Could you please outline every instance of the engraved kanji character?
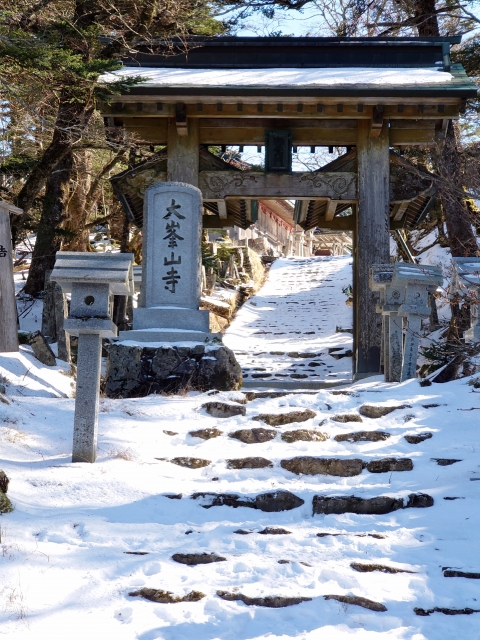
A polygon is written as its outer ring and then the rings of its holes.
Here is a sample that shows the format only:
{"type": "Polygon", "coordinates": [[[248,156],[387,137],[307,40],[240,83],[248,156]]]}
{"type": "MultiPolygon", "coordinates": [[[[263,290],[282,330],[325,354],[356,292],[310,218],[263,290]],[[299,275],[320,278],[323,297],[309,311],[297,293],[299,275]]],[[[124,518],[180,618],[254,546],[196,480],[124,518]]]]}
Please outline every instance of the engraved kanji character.
{"type": "Polygon", "coordinates": [[[175,293],[175,289],[176,285],[181,278],[177,270],[172,266],[171,269],[167,272],[167,276],[162,278],[166,283],[165,289],[169,290],[171,293],[175,293]]]}
{"type": "Polygon", "coordinates": [[[7,253],[7,251],[5,247],[3,247],[0,243],[0,257],[6,257],[7,253]]]}
{"type": "Polygon", "coordinates": [[[178,260],[175,260],[174,253],[172,250],[171,255],[171,259],[169,260],[168,261],[166,257],[164,257],[164,266],[166,266],[176,264],[181,264],[181,256],[178,257],[178,260]]]}
{"type": "Polygon", "coordinates": [[[177,234],[176,229],[180,229],[180,224],[174,221],[172,221],[166,225],[167,235],[163,238],[169,240],[168,246],[169,248],[178,247],[176,240],[183,240],[184,238],[177,234]]]}
{"type": "Polygon", "coordinates": [[[185,216],[181,215],[177,210],[181,208],[181,205],[175,204],[175,200],[173,198],[172,201],[171,206],[167,207],[167,211],[168,213],[162,218],[167,219],[169,219],[172,214],[176,216],[177,218],[181,219],[185,219],[185,216]]]}

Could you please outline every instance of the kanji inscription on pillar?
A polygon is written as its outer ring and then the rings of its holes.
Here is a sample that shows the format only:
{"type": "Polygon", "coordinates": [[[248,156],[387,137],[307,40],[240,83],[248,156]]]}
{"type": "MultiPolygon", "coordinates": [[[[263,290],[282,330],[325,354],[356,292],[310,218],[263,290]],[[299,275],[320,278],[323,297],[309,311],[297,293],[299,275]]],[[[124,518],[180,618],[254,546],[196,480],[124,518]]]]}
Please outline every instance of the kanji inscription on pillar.
{"type": "Polygon", "coordinates": [[[201,292],[201,246],[202,200],[200,191],[193,186],[180,183],[164,183],[153,184],[148,190],[146,196],[148,211],[146,234],[147,259],[144,263],[145,307],[173,307],[198,309],[201,292]]]}

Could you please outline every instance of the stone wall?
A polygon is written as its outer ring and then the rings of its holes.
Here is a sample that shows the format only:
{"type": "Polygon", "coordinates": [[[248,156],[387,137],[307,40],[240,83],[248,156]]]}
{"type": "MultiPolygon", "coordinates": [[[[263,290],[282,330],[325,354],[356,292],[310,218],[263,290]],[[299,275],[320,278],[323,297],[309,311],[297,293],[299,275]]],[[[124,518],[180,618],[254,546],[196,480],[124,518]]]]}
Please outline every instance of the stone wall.
{"type": "Polygon", "coordinates": [[[112,342],[108,346],[108,352],[106,376],[104,391],[108,398],[118,398],[141,397],[151,394],[160,393],[175,393],[189,389],[203,391],[214,389],[221,390],[238,390],[242,383],[241,369],[232,351],[223,345],[208,345],[200,344],[189,347],[171,345],[158,348],[112,342]]]}

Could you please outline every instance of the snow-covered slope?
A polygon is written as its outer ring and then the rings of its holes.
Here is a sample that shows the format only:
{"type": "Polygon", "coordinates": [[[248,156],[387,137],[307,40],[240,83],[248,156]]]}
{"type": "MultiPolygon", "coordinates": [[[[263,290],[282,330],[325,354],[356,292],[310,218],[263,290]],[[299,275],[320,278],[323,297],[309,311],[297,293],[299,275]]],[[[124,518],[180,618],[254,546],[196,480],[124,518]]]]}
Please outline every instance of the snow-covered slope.
{"type": "MultiPolygon", "coordinates": [[[[98,461],[93,465],[70,463],[74,399],[54,396],[70,378],[37,363],[34,373],[38,387],[27,386],[35,395],[20,395],[19,377],[30,378],[28,347],[16,355],[0,355],[0,374],[7,378],[7,404],[0,402],[1,467],[11,479],[8,495],[16,511],[0,516],[1,539],[0,636],[17,639],[166,640],[340,639],[479,640],[480,613],[450,616],[440,612],[417,616],[413,608],[480,609],[480,580],[445,576],[441,568],[480,573],[479,535],[480,445],[478,392],[467,379],[421,388],[415,379],[401,384],[385,384],[379,377],[338,389],[251,399],[238,392],[120,400],[101,399],[98,461]],[[384,495],[407,502],[410,495],[426,494],[433,499],[433,507],[400,509],[381,515],[313,515],[314,496],[371,498],[384,495]],[[355,476],[295,475],[280,464],[297,456],[370,462],[387,458],[412,459],[413,470],[374,473],[365,468],[355,476]],[[289,510],[268,512],[246,506],[212,506],[212,496],[192,498],[197,493],[236,495],[246,503],[257,496],[286,490],[304,502],[289,510]],[[217,591],[250,597],[286,596],[312,598],[297,605],[274,609],[221,599],[217,591]],[[159,604],[131,594],[144,588],[168,591],[179,597],[196,590],[205,595],[199,601],[159,604]],[[399,407],[384,417],[339,423],[334,416],[356,414],[363,404],[399,407]],[[255,418],[260,414],[277,414],[309,409],[314,417],[275,428],[255,418]],[[248,445],[228,435],[238,429],[268,428],[275,432],[272,440],[248,445]],[[200,406],[214,400],[245,408],[245,415],[214,419],[200,406]],[[190,567],[172,560],[174,553],[216,553],[226,560],[190,567]],[[230,469],[226,460],[263,456],[273,466],[256,469],[230,469]],[[386,608],[386,612],[323,598],[327,595],[364,597],[386,608]],[[385,440],[350,442],[335,437],[362,430],[389,433],[385,440]],[[288,442],[287,431],[318,430],[326,439],[288,442]],[[350,563],[384,566],[412,573],[358,572],[350,563]],[[173,465],[172,459],[189,457],[210,462],[200,469],[173,465]],[[188,433],[207,428],[222,432],[207,441],[188,433]],[[405,441],[405,435],[432,434],[417,445],[405,441]],[[281,528],[291,533],[260,533],[268,527],[281,528]],[[441,467],[436,459],[458,460],[441,467]]],[[[302,323],[309,323],[307,307],[302,323]]]]}

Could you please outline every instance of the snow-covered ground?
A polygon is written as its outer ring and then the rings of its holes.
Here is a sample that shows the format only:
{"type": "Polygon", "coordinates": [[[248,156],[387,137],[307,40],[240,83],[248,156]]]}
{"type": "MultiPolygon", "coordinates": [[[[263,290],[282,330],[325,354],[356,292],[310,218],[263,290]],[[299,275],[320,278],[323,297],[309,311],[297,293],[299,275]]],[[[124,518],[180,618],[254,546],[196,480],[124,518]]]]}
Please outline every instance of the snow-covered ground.
{"type": "MultiPolygon", "coordinates": [[[[94,465],[70,463],[74,402],[68,365],[48,369],[36,362],[27,346],[17,354],[0,355],[0,376],[6,379],[7,403],[0,402],[1,467],[11,480],[8,494],[16,510],[1,516],[0,636],[17,639],[166,640],[344,640],[354,637],[360,640],[479,640],[480,614],[416,616],[414,608],[480,609],[480,580],[461,577],[444,577],[442,568],[480,573],[479,530],[480,461],[479,394],[469,378],[422,388],[415,379],[401,384],[386,384],[379,377],[334,389],[251,400],[244,405],[247,414],[223,419],[210,417],[200,405],[208,401],[246,401],[240,392],[119,400],[101,399],[98,460],[94,465]],[[426,493],[435,500],[432,507],[402,509],[383,515],[312,515],[313,496],[406,497],[411,494],[426,493]],[[322,458],[359,459],[365,462],[386,458],[411,458],[412,471],[371,473],[366,469],[353,477],[295,475],[280,466],[280,461],[306,455],[322,458]],[[290,492],[305,502],[293,509],[272,514],[247,507],[209,506],[211,498],[191,498],[197,492],[233,494],[248,498],[281,490],[290,492]],[[228,435],[236,430],[270,426],[252,419],[261,414],[279,414],[300,409],[311,409],[316,417],[277,428],[274,440],[246,445],[228,435]],[[298,596],[312,599],[286,608],[272,609],[219,598],[217,591],[256,596],[298,596]],[[146,587],[168,591],[180,597],[194,590],[206,594],[200,601],[161,604],[128,594],[146,587]],[[337,414],[356,413],[362,404],[402,406],[382,418],[343,423],[333,419],[337,414]],[[227,560],[190,567],[172,560],[173,553],[213,552],[227,560]],[[227,468],[226,460],[260,455],[272,462],[272,468],[236,470],[227,468]],[[362,430],[388,432],[386,440],[351,443],[334,440],[335,436],[362,430]],[[385,606],[384,612],[323,598],[328,594],[362,596],[385,606]],[[285,442],[280,435],[299,428],[321,430],[326,440],[285,442]],[[350,566],[352,562],[384,565],[413,573],[358,572],[350,566]],[[201,458],[211,463],[201,468],[184,468],[169,461],[179,457],[201,458]],[[207,441],[191,436],[188,432],[215,427],[223,433],[207,441]],[[429,432],[433,437],[410,445],[403,436],[429,432]],[[282,527],[290,534],[260,534],[267,527],[282,527]],[[459,460],[447,466],[438,465],[437,457],[459,460]]],[[[264,290],[251,300],[263,309],[277,277],[299,275],[299,264],[292,260],[274,269],[264,290]]],[[[242,311],[229,333],[245,341],[246,322],[242,311]]],[[[255,335],[252,350],[272,350],[268,335],[255,335]]],[[[306,328],[311,321],[311,305],[304,304],[297,320],[306,328]]],[[[349,324],[350,310],[343,302],[337,305],[343,327],[349,324]]],[[[341,300],[341,282],[332,274],[332,299],[341,300]]],[[[301,293],[306,298],[318,299],[319,291],[314,287],[301,293]]],[[[325,260],[325,280],[334,261],[325,260]]],[[[328,330],[321,336],[343,337],[328,330]]],[[[319,348],[331,346],[327,339],[319,348]]]]}
{"type": "Polygon", "coordinates": [[[224,343],[234,351],[241,366],[246,382],[260,384],[263,380],[267,386],[273,381],[277,384],[285,386],[285,382],[301,387],[302,383],[350,381],[352,374],[352,360],[350,356],[337,357],[352,348],[352,334],[348,332],[338,332],[337,329],[353,329],[352,308],[345,305],[347,297],[341,290],[352,283],[352,258],[348,256],[334,258],[299,258],[277,259],[272,265],[269,279],[263,288],[240,309],[234,322],[226,332],[224,343]],[[332,356],[328,349],[338,349],[332,356]]]}

